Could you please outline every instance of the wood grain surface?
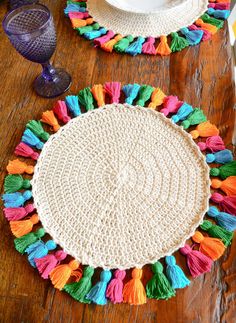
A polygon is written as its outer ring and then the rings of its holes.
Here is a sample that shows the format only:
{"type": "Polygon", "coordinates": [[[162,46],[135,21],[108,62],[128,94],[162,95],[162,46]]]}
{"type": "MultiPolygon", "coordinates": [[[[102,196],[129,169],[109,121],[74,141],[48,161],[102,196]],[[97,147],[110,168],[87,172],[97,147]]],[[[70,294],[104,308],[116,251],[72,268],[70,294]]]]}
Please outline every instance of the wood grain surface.
{"type": "MultiPolygon", "coordinates": [[[[139,307],[131,306],[125,304],[104,306],[84,305],[78,303],[66,294],[55,290],[48,281],[44,281],[28,263],[27,258],[14,251],[13,240],[7,221],[1,214],[0,221],[0,260],[0,322],[86,322],[96,323],[123,322],[198,323],[236,322],[236,278],[235,274],[236,264],[236,239],[221,259],[214,264],[212,272],[192,281],[190,288],[178,291],[176,297],[166,301],[153,301],[149,300],[147,304],[139,307]]],[[[77,93],[80,89],[93,84],[112,80],[127,83],[134,82],[145,83],[161,87],[165,93],[176,95],[194,106],[202,107],[210,120],[218,126],[226,143],[230,148],[234,121],[234,95],[233,66],[228,36],[228,31],[226,26],[209,41],[166,58],[143,56],[131,57],[127,55],[109,54],[93,48],[91,43],[80,38],[72,29],[69,20],[63,16],[64,0],[46,0],[41,2],[49,6],[53,13],[58,35],[58,44],[53,60],[54,65],[66,68],[71,74],[74,80],[69,93],[77,93]]],[[[40,70],[40,66],[25,60],[12,48],[1,27],[0,34],[0,166],[1,173],[0,178],[1,190],[5,174],[5,168],[15,146],[19,142],[26,123],[30,118],[40,118],[42,112],[52,107],[53,100],[42,99],[36,96],[32,89],[32,82],[40,70]]],[[[0,20],[4,16],[7,6],[6,0],[0,3],[0,20]]],[[[180,263],[185,267],[185,259],[181,256],[177,256],[180,263]]]]}

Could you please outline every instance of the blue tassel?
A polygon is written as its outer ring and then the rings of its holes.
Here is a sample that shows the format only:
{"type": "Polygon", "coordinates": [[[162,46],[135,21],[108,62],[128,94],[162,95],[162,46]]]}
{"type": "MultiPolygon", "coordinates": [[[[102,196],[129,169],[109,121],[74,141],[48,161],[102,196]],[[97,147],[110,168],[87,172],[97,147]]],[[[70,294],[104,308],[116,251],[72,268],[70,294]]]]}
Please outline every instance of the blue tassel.
{"type": "Polygon", "coordinates": [[[32,195],[31,191],[27,190],[23,193],[18,192],[14,193],[4,194],[3,193],[2,198],[4,202],[4,206],[7,208],[13,208],[22,206],[24,203],[32,197],[32,195]]]}
{"type": "Polygon", "coordinates": [[[25,142],[23,143],[30,145],[28,146],[34,147],[41,150],[43,147],[44,143],[39,140],[39,139],[31,130],[27,129],[26,129],[23,134],[22,138],[22,142],[25,142]]]}
{"type": "Polygon", "coordinates": [[[25,251],[28,255],[28,261],[30,262],[31,266],[36,267],[35,260],[36,259],[41,258],[47,255],[50,250],[52,250],[56,249],[57,245],[56,244],[53,240],[50,240],[45,243],[41,240],[38,240],[38,241],[30,245],[25,251]]]}
{"type": "Polygon", "coordinates": [[[165,260],[167,265],[166,272],[168,278],[171,284],[174,289],[183,288],[191,284],[189,280],[185,275],[181,268],[177,265],[176,264],[176,260],[174,256],[166,256],[165,260]]]}
{"type": "Polygon", "coordinates": [[[72,12],[86,12],[86,8],[84,7],[80,7],[79,3],[77,4],[73,3],[75,4],[68,4],[66,8],[64,9],[64,13],[67,17],[69,13],[72,12]]]}
{"type": "Polygon", "coordinates": [[[208,14],[213,16],[214,18],[218,18],[226,20],[228,18],[230,14],[230,10],[216,10],[212,8],[209,8],[207,11],[208,14]]]}
{"type": "Polygon", "coordinates": [[[95,303],[99,305],[105,305],[107,304],[106,291],[108,283],[110,280],[112,276],[112,275],[111,271],[107,270],[105,270],[101,272],[100,277],[100,281],[93,287],[91,289],[87,295],[86,294],[86,298],[95,303]]]}
{"type": "Polygon", "coordinates": [[[127,53],[133,56],[137,56],[135,55],[143,53],[142,52],[142,46],[145,41],[145,38],[144,38],[140,36],[141,37],[138,37],[136,41],[132,42],[127,48],[125,51],[127,53]]]}
{"type": "Polygon", "coordinates": [[[207,163],[216,163],[225,164],[229,162],[233,161],[233,156],[231,151],[227,149],[223,150],[222,150],[213,154],[214,153],[208,154],[206,155],[206,159],[207,163]]]}
{"type": "Polygon", "coordinates": [[[189,30],[189,29],[185,27],[180,30],[183,35],[185,35],[185,36],[187,40],[191,46],[196,45],[200,43],[202,38],[204,34],[205,33],[201,30],[189,30]]]}
{"type": "Polygon", "coordinates": [[[136,84],[130,84],[124,85],[122,89],[126,97],[125,102],[128,104],[132,105],[134,100],[137,98],[139,92],[140,86],[141,85],[134,83],[136,84]]]}
{"type": "Polygon", "coordinates": [[[100,30],[94,30],[84,33],[83,36],[87,39],[91,40],[99,37],[106,34],[107,33],[107,29],[103,28],[98,29],[100,30]]]}
{"type": "Polygon", "coordinates": [[[215,219],[217,223],[218,224],[222,227],[229,231],[233,231],[236,230],[236,216],[234,215],[229,214],[225,212],[219,212],[217,208],[214,206],[210,206],[210,207],[207,213],[208,215],[209,216],[215,219]]]}
{"type": "Polygon", "coordinates": [[[173,115],[171,119],[174,123],[178,123],[177,122],[185,120],[192,111],[193,113],[193,107],[188,104],[184,102],[182,106],[181,106],[177,112],[177,114],[173,115]]]}
{"type": "Polygon", "coordinates": [[[73,115],[75,117],[79,116],[80,114],[81,116],[80,104],[79,106],[78,96],[70,95],[68,96],[66,96],[65,101],[67,106],[69,110],[73,115]]]}

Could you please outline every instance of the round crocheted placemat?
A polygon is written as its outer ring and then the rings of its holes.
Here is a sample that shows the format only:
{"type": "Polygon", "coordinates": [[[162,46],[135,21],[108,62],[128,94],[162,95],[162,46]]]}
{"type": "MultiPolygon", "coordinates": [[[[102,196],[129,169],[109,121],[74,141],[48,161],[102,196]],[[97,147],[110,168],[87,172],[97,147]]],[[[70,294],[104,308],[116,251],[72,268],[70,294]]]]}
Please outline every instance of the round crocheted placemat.
{"type": "Polygon", "coordinates": [[[93,41],[95,47],[99,47],[108,52],[115,51],[121,53],[127,53],[134,56],[141,53],[153,55],[168,55],[172,52],[179,51],[189,46],[197,45],[202,41],[208,40],[216,33],[218,29],[223,27],[224,20],[227,19],[230,13],[230,1],[226,2],[216,2],[209,0],[165,0],[156,2],[150,1],[145,4],[131,1],[121,2],[114,0],[88,0],[86,1],[67,1],[67,6],[64,11],[66,16],[70,18],[73,27],[79,34],[88,39],[93,41]],[[168,34],[172,36],[167,40],[168,34]]]}
{"type": "Polygon", "coordinates": [[[210,184],[208,167],[203,156],[200,152],[189,134],[158,112],[140,107],[133,107],[114,103],[74,119],[50,138],[44,146],[36,167],[32,182],[32,189],[35,205],[44,228],[63,249],[82,263],[95,267],[127,269],[133,267],[141,267],[146,264],[154,262],[165,255],[169,255],[184,244],[187,239],[193,234],[208,208],[208,202],[210,195],[210,184]]]}
{"type": "Polygon", "coordinates": [[[190,281],[172,253],[179,248],[179,252],[185,256],[189,273],[194,277],[209,272],[214,261],[220,258],[231,243],[236,225],[236,162],[231,151],[226,148],[217,127],[208,121],[202,109],[193,107],[174,96],[166,96],[160,88],[148,85],[128,84],[121,86],[121,82],[108,82],[81,89],[77,95],[68,95],[64,101],[57,101],[51,110],[43,112],[41,120],[29,120],[20,142],[13,152],[19,157],[9,161],[7,168],[8,175],[4,178],[4,214],[15,237],[14,244],[17,251],[27,255],[30,264],[39,271],[42,278],[51,280],[54,287],[64,291],[80,302],[105,305],[108,299],[114,303],[144,304],[148,298],[167,299],[175,295],[175,290],[189,285],[190,281]],[[142,273],[147,270],[146,278],[150,276],[150,271],[144,264],[150,264],[153,274],[149,280],[142,281],[142,273]],[[100,281],[96,280],[95,270],[100,273],[100,281]],[[193,142],[200,137],[198,144],[193,142]]]}

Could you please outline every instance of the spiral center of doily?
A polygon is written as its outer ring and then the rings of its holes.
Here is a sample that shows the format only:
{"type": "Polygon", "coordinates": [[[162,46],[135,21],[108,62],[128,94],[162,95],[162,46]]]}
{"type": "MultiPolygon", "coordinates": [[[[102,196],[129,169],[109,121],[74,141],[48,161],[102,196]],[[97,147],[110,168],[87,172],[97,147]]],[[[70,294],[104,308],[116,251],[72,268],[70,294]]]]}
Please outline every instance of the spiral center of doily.
{"type": "Polygon", "coordinates": [[[209,190],[209,171],[203,156],[189,135],[161,114],[150,109],[113,104],[98,109],[74,119],[52,136],[44,146],[36,167],[32,183],[34,200],[42,224],[55,241],[62,246],[64,250],[83,263],[96,267],[115,268],[128,268],[154,262],[161,257],[178,249],[195,230],[201,221],[208,206],[209,190]]]}

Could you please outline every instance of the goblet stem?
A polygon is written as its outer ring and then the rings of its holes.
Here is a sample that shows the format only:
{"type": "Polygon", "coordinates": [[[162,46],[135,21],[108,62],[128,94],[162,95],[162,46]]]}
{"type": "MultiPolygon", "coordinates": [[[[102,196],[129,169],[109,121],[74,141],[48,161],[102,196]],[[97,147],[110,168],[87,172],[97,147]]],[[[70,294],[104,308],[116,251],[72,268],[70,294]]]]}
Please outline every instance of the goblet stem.
{"type": "Polygon", "coordinates": [[[42,75],[45,80],[45,81],[49,81],[49,82],[51,81],[55,82],[57,77],[57,76],[55,68],[51,65],[49,61],[41,64],[43,69],[43,71],[42,75]]]}

